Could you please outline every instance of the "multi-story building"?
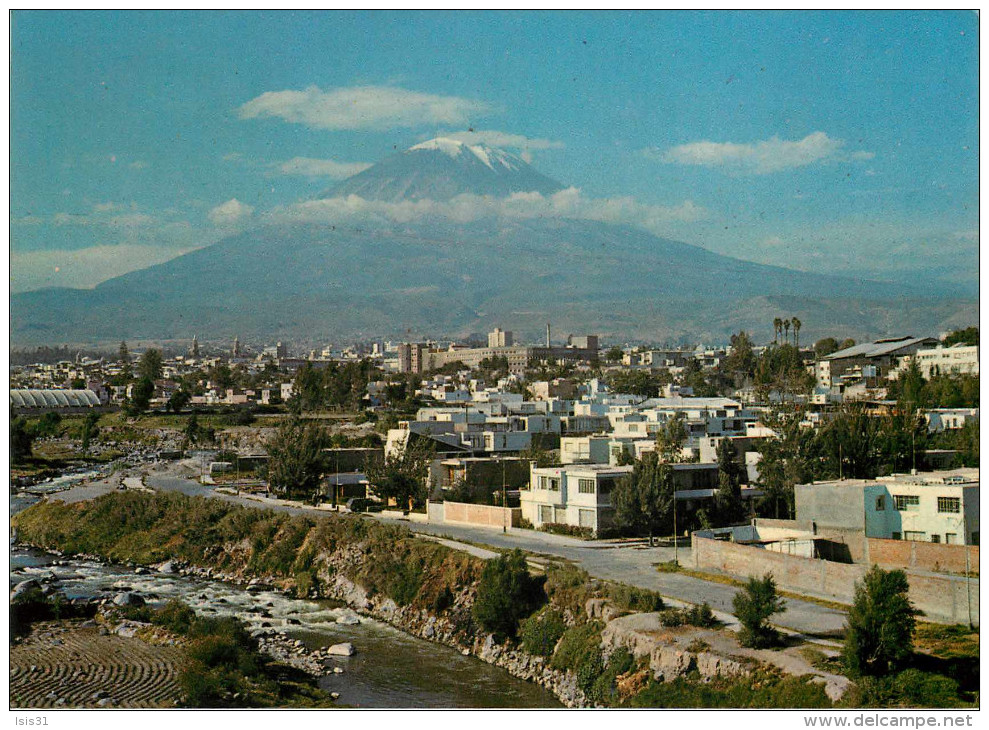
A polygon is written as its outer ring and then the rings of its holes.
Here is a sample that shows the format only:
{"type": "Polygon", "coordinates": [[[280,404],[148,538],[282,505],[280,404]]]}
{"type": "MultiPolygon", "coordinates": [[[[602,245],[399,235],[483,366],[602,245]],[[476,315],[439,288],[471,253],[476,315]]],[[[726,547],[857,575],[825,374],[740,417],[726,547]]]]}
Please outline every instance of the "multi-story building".
{"type": "Polygon", "coordinates": [[[949,347],[940,347],[918,350],[913,357],[916,361],[921,372],[925,378],[931,378],[935,373],[944,374],[954,374],[979,375],[979,367],[978,347],[959,344],[949,347]]]}
{"type": "Polygon", "coordinates": [[[899,539],[950,544],[979,544],[979,482],[978,469],[959,469],[947,472],[932,472],[909,475],[900,474],[871,480],[842,480],[795,485],[796,520],[813,523],[815,531],[843,533],[850,538],[856,535],[871,538],[899,539]]]}

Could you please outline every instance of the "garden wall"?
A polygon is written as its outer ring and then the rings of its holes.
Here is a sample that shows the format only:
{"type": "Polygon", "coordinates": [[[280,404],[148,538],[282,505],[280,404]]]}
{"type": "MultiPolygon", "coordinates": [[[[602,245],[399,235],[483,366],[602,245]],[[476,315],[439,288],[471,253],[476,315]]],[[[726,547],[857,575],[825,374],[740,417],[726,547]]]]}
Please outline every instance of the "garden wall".
{"type": "Polygon", "coordinates": [[[427,512],[430,522],[439,522],[497,528],[502,529],[519,525],[521,518],[521,508],[510,508],[445,501],[441,503],[429,502],[427,508],[427,512]]]}
{"type": "MultiPolygon", "coordinates": [[[[744,579],[771,573],[781,589],[847,604],[853,603],[855,582],[860,581],[867,571],[867,566],[832,562],[778,553],[755,547],[701,537],[695,534],[692,538],[692,557],[695,567],[700,570],[716,570],[744,579]]],[[[910,586],[909,595],[912,602],[930,620],[953,623],[968,623],[971,612],[971,622],[979,624],[979,579],[971,579],[970,584],[963,576],[937,575],[905,569],[910,586]]]]}

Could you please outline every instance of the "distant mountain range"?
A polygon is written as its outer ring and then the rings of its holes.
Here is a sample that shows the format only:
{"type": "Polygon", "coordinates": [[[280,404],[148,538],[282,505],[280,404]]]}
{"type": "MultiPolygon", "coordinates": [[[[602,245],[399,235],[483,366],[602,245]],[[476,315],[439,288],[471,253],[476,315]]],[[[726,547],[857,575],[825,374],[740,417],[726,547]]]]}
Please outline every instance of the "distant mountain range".
{"type": "MultiPolygon", "coordinates": [[[[549,321],[555,333],[598,333],[607,340],[723,340],[740,327],[757,332],[756,341],[771,339],[773,317],[798,315],[807,339],[833,334],[860,338],[892,333],[928,334],[978,322],[975,302],[912,297],[900,286],[796,271],[739,260],[623,225],[554,217],[509,218],[489,217],[468,222],[435,216],[410,222],[351,225],[284,223],[262,226],[160,264],[106,281],[92,290],[46,289],[11,296],[11,337],[13,344],[106,342],[123,339],[246,338],[277,338],[298,342],[339,341],[363,337],[413,338],[462,335],[498,325],[537,340],[549,321]]],[[[448,201],[466,195],[500,198],[519,193],[550,195],[564,188],[516,156],[490,147],[437,138],[397,154],[325,191],[319,197],[355,197],[386,203],[448,201]]]]}

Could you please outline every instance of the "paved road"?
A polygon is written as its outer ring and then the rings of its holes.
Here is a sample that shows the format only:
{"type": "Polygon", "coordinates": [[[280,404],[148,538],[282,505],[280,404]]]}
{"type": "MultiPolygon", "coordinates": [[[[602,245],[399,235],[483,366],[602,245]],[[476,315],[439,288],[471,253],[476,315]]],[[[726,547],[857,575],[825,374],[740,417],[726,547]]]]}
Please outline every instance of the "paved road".
{"type": "MultiPolygon", "coordinates": [[[[520,548],[529,552],[564,558],[578,565],[594,577],[616,581],[656,591],[672,599],[697,604],[707,602],[716,612],[730,614],[736,588],[675,573],[658,573],[656,564],[674,560],[673,547],[618,546],[528,530],[509,530],[506,534],[497,529],[447,525],[425,524],[379,517],[384,522],[400,522],[416,532],[429,534],[455,541],[468,541],[498,548],[520,548]]],[[[151,472],[146,483],[157,490],[178,491],[193,495],[212,496],[254,508],[262,507],[296,514],[325,514],[325,510],[302,506],[266,503],[217,492],[194,481],[195,471],[180,464],[172,464],[151,472]]],[[[841,630],[846,619],[843,612],[805,601],[786,599],[787,611],[775,617],[774,623],[782,628],[813,635],[830,634],[841,630]]],[[[682,564],[689,564],[690,548],[680,547],[679,559],[682,564]]]]}

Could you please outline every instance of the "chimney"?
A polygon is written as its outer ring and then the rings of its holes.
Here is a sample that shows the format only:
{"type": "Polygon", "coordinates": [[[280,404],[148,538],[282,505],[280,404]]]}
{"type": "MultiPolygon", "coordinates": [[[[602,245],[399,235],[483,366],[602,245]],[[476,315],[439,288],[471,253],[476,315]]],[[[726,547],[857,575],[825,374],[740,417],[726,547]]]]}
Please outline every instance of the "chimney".
{"type": "Polygon", "coordinates": [[[551,347],[551,332],[550,323],[546,323],[546,346],[547,348],[551,347]]]}

